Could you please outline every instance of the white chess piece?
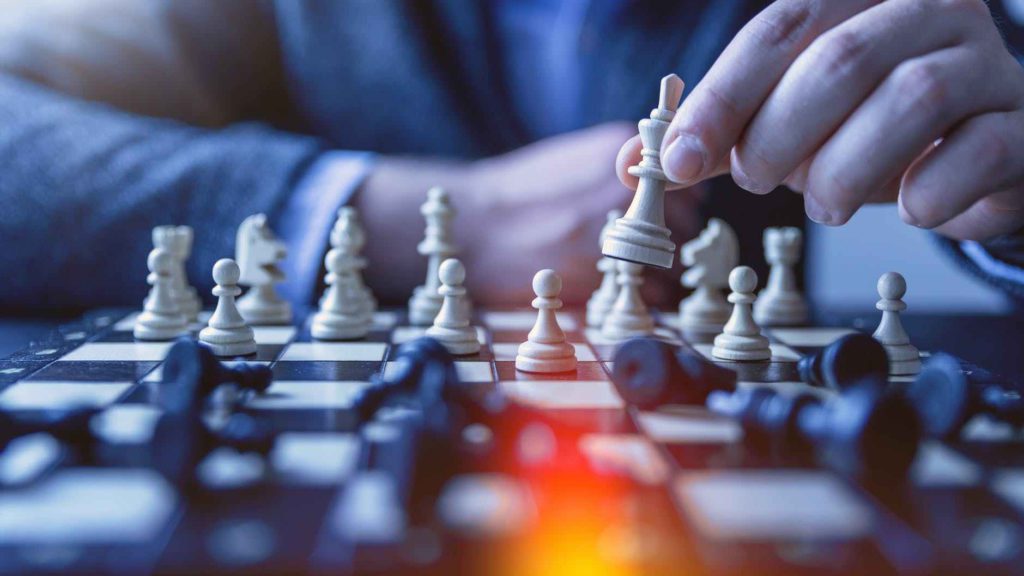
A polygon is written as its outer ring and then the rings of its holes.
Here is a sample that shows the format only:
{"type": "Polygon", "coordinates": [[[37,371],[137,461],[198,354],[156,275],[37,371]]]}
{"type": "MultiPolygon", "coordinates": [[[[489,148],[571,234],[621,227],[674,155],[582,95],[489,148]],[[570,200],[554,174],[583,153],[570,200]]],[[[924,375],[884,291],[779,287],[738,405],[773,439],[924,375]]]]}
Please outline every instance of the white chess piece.
{"type": "Polygon", "coordinates": [[[877,284],[877,290],[881,299],[876,303],[876,308],[882,312],[881,322],[872,336],[885,348],[889,361],[890,375],[910,375],[918,373],[921,368],[920,354],[917,348],[910,343],[910,339],[901,322],[900,313],[908,307],[902,299],[906,292],[906,281],[901,274],[894,272],[887,272],[880,277],[877,284]]]}
{"type": "Polygon", "coordinates": [[[350,252],[351,246],[343,242],[339,247],[330,249],[325,258],[325,266],[327,270],[326,282],[328,287],[318,312],[314,315],[311,327],[311,335],[317,340],[347,340],[365,337],[369,331],[372,320],[366,313],[365,304],[359,284],[355,282],[354,273],[357,268],[356,257],[350,252]]]}
{"type": "Polygon", "coordinates": [[[439,266],[439,278],[441,285],[439,292],[443,297],[443,304],[432,325],[426,332],[426,336],[434,338],[444,345],[452,355],[467,355],[479,352],[480,346],[476,330],[470,324],[470,317],[465,315],[466,309],[461,302],[467,292],[463,285],[465,278],[465,268],[458,259],[447,259],[439,266]]]}
{"type": "Polygon", "coordinates": [[[286,325],[292,323],[292,310],[290,304],[278,296],[273,284],[283,282],[286,277],[277,264],[287,256],[287,249],[270,228],[265,214],[256,214],[245,219],[239,228],[236,238],[236,259],[241,271],[239,283],[251,287],[250,291],[238,300],[237,305],[242,316],[248,323],[256,325],[286,325]]]}
{"type": "Polygon", "coordinates": [[[723,220],[712,218],[705,229],[694,239],[683,245],[680,251],[681,262],[689,269],[681,276],[681,283],[685,286],[694,289],[693,293],[681,302],[679,308],[679,329],[686,334],[709,337],[719,334],[730,316],[732,308],[721,292],[728,287],[729,273],[739,264],[739,246],[737,236],[731,227],[723,220]]]}
{"type": "Polygon", "coordinates": [[[153,287],[145,301],[143,312],[136,319],[134,329],[134,337],[141,340],[170,340],[186,332],[188,322],[186,317],[175,300],[173,290],[173,272],[175,264],[174,257],[171,253],[161,248],[155,248],[149,254],[147,263],[150,272],[146,281],[153,287]]]}
{"type": "Polygon", "coordinates": [[[331,247],[338,247],[343,237],[347,236],[352,244],[353,253],[357,258],[358,270],[357,279],[367,313],[371,316],[377,311],[378,303],[371,289],[365,284],[362,271],[366,268],[366,261],[361,255],[366,243],[366,233],[360,222],[357,209],[351,206],[342,206],[337,213],[337,219],[330,235],[331,247]],[[345,229],[350,228],[350,232],[345,229]]]}
{"type": "Polygon", "coordinates": [[[729,274],[729,285],[732,292],[727,299],[733,303],[733,311],[721,334],[714,339],[713,356],[720,359],[738,361],[752,361],[769,360],[772,355],[768,339],[762,335],[759,327],[753,317],[752,307],[756,299],[754,294],[757,284],[757,276],[753,269],[740,265],[729,274]]]}
{"type": "MultiPolygon", "coordinates": [[[[409,302],[409,322],[414,325],[431,325],[442,307],[444,298],[437,292],[440,287],[438,272],[441,262],[456,255],[458,251],[453,239],[452,222],[456,214],[446,191],[440,187],[433,187],[428,192],[428,199],[421,207],[420,211],[426,222],[425,236],[416,249],[422,255],[428,257],[428,263],[426,279],[424,284],[416,288],[409,302]]],[[[469,301],[465,298],[466,316],[470,314],[469,301]]]]}
{"type": "Polygon", "coordinates": [[[237,285],[240,275],[240,269],[234,260],[225,258],[217,261],[214,266],[212,275],[216,285],[211,292],[219,299],[207,326],[200,331],[199,340],[209,345],[214,353],[219,356],[236,356],[254,354],[257,350],[253,329],[247,325],[237,308],[235,299],[242,291],[237,285]]]}
{"type": "Polygon", "coordinates": [[[632,202],[625,215],[617,220],[612,230],[608,233],[602,249],[604,255],[619,259],[662,268],[670,268],[674,259],[675,245],[670,239],[670,230],[665,226],[664,205],[665,188],[668,179],[663,172],[660,160],[660,150],[664,136],[674,116],[685,86],[677,75],[673,74],[662,78],[658,108],[652,110],[650,117],[639,122],[639,129],[643,147],[641,152],[642,160],[638,165],[629,168],[628,173],[640,179],[632,202]]]}
{"type": "Polygon", "coordinates": [[[616,340],[623,340],[633,337],[650,335],[654,333],[655,323],[640,295],[639,287],[643,283],[642,272],[642,266],[631,262],[617,261],[619,293],[613,306],[606,316],[601,329],[601,335],[607,339],[616,340]]]}
{"type": "Polygon", "coordinates": [[[535,274],[533,281],[533,289],[537,297],[533,300],[532,306],[539,311],[536,322],[528,335],[527,341],[519,346],[515,364],[517,370],[536,373],[555,373],[575,370],[577,363],[574,346],[566,341],[565,335],[557,321],[556,310],[560,309],[563,303],[558,297],[562,288],[561,278],[553,270],[545,269],[535,274]]]}
{"type": "MultiPolygon", "coordinates": [[[[587,302],[586,311],[586,321],[588,326],[600,328],[605,317],[613,305],[618,293],[618,286],[616,280],[616,260],[603,256],[598,261],[596,267],[602,274],[602,281],[599,288],[595,291],[587,302]]],[[[608,232],[613,228],[616,220],[622,216],[622,212],[618,210],[610,210],[607,215],[607,221],[600,234],[599,247],[603,245],[608,232]]]]}
{"type": "Polygon", "coordinates": [[[802,246],[802,233],[799,228],[789,227],[768,228],[764,231],[763,238],[765,257],[771,268],[766,288],[758,295],[754,310],[754,318],[761,326],[790,326],[804,324],[808,318],[808,306],[803,296],[797,289],[794,267],[799,260],[802,246]]]}
{"type": "Polygon", "coordinates": [[[152,231],[152,238],[154,247],[163,249],[171,253],[174,259],[172,294],[175,300],[189,322],[195,322],[202,307],[202,303],[195,288],[189,284],[185,267],[191,252],[193,240],[193,229],[188,226],[180,226],[166,225],[155,227],[152,231]]]}

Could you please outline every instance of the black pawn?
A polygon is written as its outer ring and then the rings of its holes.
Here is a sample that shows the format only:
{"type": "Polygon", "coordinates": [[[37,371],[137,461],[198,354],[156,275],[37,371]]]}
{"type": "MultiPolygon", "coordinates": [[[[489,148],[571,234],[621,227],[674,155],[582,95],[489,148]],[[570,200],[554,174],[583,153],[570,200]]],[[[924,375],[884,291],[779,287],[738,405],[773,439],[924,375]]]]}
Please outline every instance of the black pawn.
{"type": "Polygon", "coordinates": [[[842,390],[851,383],[872,379],[883,383],[887,382],[889,367],[887,355],[883,346],[870,335],[858,333],[842,337],[823,349],[814,354],[805,356],[798,361],[798,370],[803,381],[810,385],[829,388],[836,390],[842,390]]]}
{"type": "Polygon", "coordinates": [[[174,404],[178,409],[197,408],[214,389],[223,384],[235,384],[239,389],[262,393],[272,384],[272,373],[269,367],[259,364],[242,364],[232,367],[222,364],[207,346],[189,338],[180,338],[173,345],[167,355],[163,367],[163,381],[170,386],[163,387],[165,409],[176,409],[166,404],[174,404]]]}
{"type": "Polygon", "coordinates": [[[912,401],[920,414],[926,433],[934,438],[951,439],[958,435],[966,422],[976,415],[982,413],[989,415],[998,420],[1019,426],[1024,424],[1024,402],[1019,394],[994,382],[980,380],[964,372],[958,360],[951,356],[939,353],[932,356],[912,383],[907,387],[906,394],[912,401]]]}
{"type": "Polygon", "coordinates": [[[652,409],[667,404],[703,404],[709,393],[715,390],[731,390],[735,388],[736,373],[716,365],[688,348],[680,348],[652,338],[636,338],[623,343],[615,352],[612,378],[620,396],[626,403],[645,409],[652,409]]]}

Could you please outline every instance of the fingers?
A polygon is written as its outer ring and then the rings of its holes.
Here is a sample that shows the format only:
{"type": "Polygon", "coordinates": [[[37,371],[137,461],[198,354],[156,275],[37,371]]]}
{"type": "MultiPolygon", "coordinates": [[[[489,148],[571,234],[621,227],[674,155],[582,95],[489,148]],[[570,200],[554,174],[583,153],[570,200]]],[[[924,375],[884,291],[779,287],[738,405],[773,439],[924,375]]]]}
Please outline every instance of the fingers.
{"type": "Polygon", "coordinates": [[[687,184],[703,179],[729,158],[729,152],[738,141],[744,129],[792,62],[818,35],[864,9],[875,4],[879,0],[848,0],[841,2],[814,0],[781,0],[770,5],[743,28],[725,50],[705,77],[684,101],[667,133],[662,149],[662,161],[666,174],[674,181],[687,184]]]}
{"type": "Polygon", "coordinates": [[[828,140],[817,153],[810,169],[805,193],[813,197],[808,216],[816,222],[833,225],[845,223],[876,189],[904,172],[921,152],[958,122],[975,114],[1012,105],[1009,91],[993,89],[991,68],[980,52],[960,45],[901,63],[828,140]]]}
{"type": "Polygon", "coordinates": [[[906,223],[926,228],[935,228],[959,238],[983,238],[999,233],[1021,216],[1017,197],[1007,192],[993,193],[1018,186],[1024,179],[1024,158],[1018,153],[1024,146],[1024,112],[1016,111],[1009,113],[989,113],[968,120],[951,133],[929,154],[916,163],[904,176],[900,196],[900,215],[906,223]]]}
{"type": "Polygon", "coordinates": [[[1018,189],[1000,192],[983,198],[964,212],[934,230],[939,233],[958,240],[973,240],[982,241],[998,235],[1014,232],[1024,226],[1024,190],[1018,189]]]}
{"type": "Polygon", "coordinates": [[[953,19],[927,2],[896,0],[867,9],[821,35],[795,61],[783,76],[747,127],[735,149],[732,160],[732,175],[740,186],[755,193],[769,193],[823,144],[842,122],[900,62],[964,41],[964,20],[953,19]]]}
{"type": "Polygon", "coordinates": [[[628,188],[635,190],[638,185],[638,178],[628,173],[628,168],[638,164],[641,160],[641,154],[642,144],[639,135],[636,135],[627,140],[620,149],[617,156],[615,165],[616,173],[620,181],[628,188]]]}

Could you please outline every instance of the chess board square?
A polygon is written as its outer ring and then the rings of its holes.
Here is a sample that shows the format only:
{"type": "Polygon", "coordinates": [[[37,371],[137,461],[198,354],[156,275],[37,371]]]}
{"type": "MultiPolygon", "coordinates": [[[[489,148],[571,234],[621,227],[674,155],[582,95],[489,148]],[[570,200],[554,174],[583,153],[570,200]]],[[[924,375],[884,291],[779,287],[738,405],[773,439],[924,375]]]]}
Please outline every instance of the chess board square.
{"type": "MultiPolygon", "coordinates": [[[[482,314],[483,323],[493,331],[528,331],[532,329],[537,319],[537,312],[533,310],[517,310],[513,311],[489,311],[482,314]]],[[[577,331],[579,326],[574,316],[566,312],[555,312],[558,322],[563,331],[577,331]]]]}
{"type": "Polygon", "coordinates": [[[54,362],[42,368],[30,376],[25,380],[94,382],[115,381],[136,381],[152,370],[159,362],[122,362],[118,361],[102,362],[68,362],[54,362]]]}
{"type": "Polygon", "coordinates": [[[557,380],[519,380],[515,381],[502,381],[498,384],[507,395],[518,402],[540,408],[551,409],[581,409],[622,408],[624,404],[610,381],[557,380]]]}
{"type": "MultiPolygon", "coordinates": [[[[269,366],[272,361],[258,360],[227,360],[221,362],[223,365],[231,367],[237,367],[243,365],[260,365],[269,366]]],[[[143,382],[163,382],[163,364],[160,364],[142,379],[143,382]]]]}
{"type": "Polygon", "coordinates": [[[145,444],[151,440],[157,424],[163,412],[155,406],[144,404],[117,404],[109,407],[92,419],[91,426],[92,430],[106,442],[112,444],[145,444]]]}
{"type": "Polygon", "coordinates": [[[996,472],[992,481],[992,490],[998,495],[1012,505],[1020,512],[1024,512],[1024,469],[1007,469],[996,472]]]}
{"type": "MultiPolygon", "coordinates": [[[[588,342],[596,347],[603,346],[607,346],[616,347],[625,340],[620,340],[610,339],[602,335],[600,330],[595,328],[587,328],[584,333],[588,342]]],[[[680,345],[682,342],[677,334],[669,329],[660,327],[655,329],[653,337],[674,345],[680,345]]]]}
{"type": "Polygon", "coordinates": [[[358,393],[367,386],[368,382],[352,381],[274,381],[265,393],[252,398],[245,404],[249,409],[260,410],[307,409],[342,410],[350,408],[358,393]]]}
{"type": "Polygon", "coordinates": [[[914,484],[920,486],[957,486],[961,487],[977,485],[981,479],[981,471],[978,466],[960,454],[938,442],[928,441],[921,444],[919,451],[910,472],[910,476],[914,484]]]}
{"type": "MultiPolygon", "coordinates": [[[[495,361],[515,361],[518,351],[519,344],[507,343],[494,343],[491,347],[493,351],[495,361]]],[[[571,343],[575,349],[578,362],[593,362],[597,361],[597,357],[587,344],[579,343],[571,343]]]]}
{"type": "Polygon", "coordinates": [[[297,332],[296,328],[292,326],[254,326],[253,329],[255,339],[258,345],[283,345],[289,343],[295,336],[297,332]]]}
{"type": "Polygon", "coordinates": [[[274,380],[323,381],[367,381],[381,369],[381,361],[344,361],[340,362],[328,361],[317,361],[293,362],[278,362],[272,368],[274,380]]]}
{"type": "Polygon", "coordinates": [[[279,359],[280,362],[309,361],[379,361],[383,360],[387,345],[383,343],[357,342],[302,342],[290,344],[279,359]]]}
{"type": "Polygon", "coordinates": [[[62,382],[28,381],[14,384],[0,392],[0,408],[11,410],[65,409],[79,407],[103,407],[113,403],[133,386],[133,382],[62,382]]]}
{"type": "Polygon", "coordinates": [[[0,492],[0,545],[38,544],[49,547],[71,544],[140,544],[154,542],[172,519],[177,498],[172,487],[156,472],[140,469],[75,468],[61,471],[43,481],[17,491],[0,492]]]}
{"type": "Polygon", "coordinates": [[[581,438],[579,444],[580,449],[596,472],[604,474],[617,473],[628,477],[638,483],[646,485],[659,485],[664,483],[670,474],[668,464],[652,443],[642,436],[634,434],[588,434],[581,438]]]}
{"type": "Polygon", "coordinates": [[[720,417],[700,407],[678,406],[667,410],[652,412],[640,412],[638,419],[638,425],[645,434],[656,442],[678,444],[728,444],[740,441],[743,436],[742,427],[733,419],[720,417]]]}
{"type": "Polygon", "coordinates": [[[798,328],[772,328],[768,330],[768,335],[788,346],[802,348],[825,347],[844,336],[855,333],[856,330],[845,328],[813,327],[802,327],[798,328]]]}
{"type": "Polygon", "coordinates": [[[36,433],[11,439],[0,454],[0,485],[7,487],[23,485],[36,481],[46,472],[53,469],[59,462],[63,454],[60,442],[50,435],[43,433],[36,433]]]}
{"type": "Polygon", "coordinates": [[[62,357],[57,361],[94,361],[98,362],[129,361],[139,362],[163,360],[172,344],[171,342],[143,342],[121,343],[90,343],[85,344],[62,357]]]}
{"type": "Polygon", "coordinates": [[[869,507],[836,478],[824,472],[753,470],[684,473],[677,478],[673,488],[684,512],[702,534],[716,540],[780,541],[848,541],[867,537],[871,530],[873,517],[869,507]]]}
{"type": "MultiPolygon", "coordinates": [[[[397,345],[405,343],[416,339],[425,336],[428,327],[411,326],[399,326],[394,329],[391,334],[391,343],[397,345]]],[[[487,344],[487,332],[483,327],[478,326],[474,327],[477,333],[477,337],[478,341],[482,346],[487,344]]]]}
{"type": "MultiPolygon", "coordinates": [[[[490,383],[495,382],[495,376],[490,362],[478,361],[455,361],[454,364],[457,376],[461,382],[472,383],[490,383]]],[[[396,363],[390,361],[385,364],[384,377],[393,377],[396,363]]]]}
{"type": "Polygon", "coordinates": [[[536,516],[536,505],[527,486],[513,477],[499,474],[464,474],[456,476],[446,483],[437,503],[438,513],[447,528],[475,536],[486,535],[491,537],[521,533],[532,523],[536,516]]]}
{"type": "Polygon", "coordinates": [[[129,314],[114,324],[113,331],[133,331],[135,322],[140,312],[136,311],[129,314]]]}
{"type": "MultiPolygon", "coordinates": [[[[779,363],[798,362],[801,356],[799,353],[788,346],[772,342],[770,345],[772,356],[769,362],[774,363],[779,363]]],[[[719,359],[712,355],[713,344],[694,344],[693,348],[707,359],[720,363],[737,363],[752,364],[756,362],[738,362],[719,359]]]]}
{"type": "Polygon", "coordinates": [[[984,443],[1024,442],[1024,431],[1018,429],[1009,423],[1000,421],[983,414],[979,414],[967,422],[961,432],[961,437],[964,441],[984,443]]]}
{"type": "Polygon", "coordinates": [[[360,444],[358,436],[350,433],[330,433],[288,432],[278,436],[270,458],[276,477],[287,483],[304,484],[339,484],[344,482],[355,469],[358,463],[360,444]]]}

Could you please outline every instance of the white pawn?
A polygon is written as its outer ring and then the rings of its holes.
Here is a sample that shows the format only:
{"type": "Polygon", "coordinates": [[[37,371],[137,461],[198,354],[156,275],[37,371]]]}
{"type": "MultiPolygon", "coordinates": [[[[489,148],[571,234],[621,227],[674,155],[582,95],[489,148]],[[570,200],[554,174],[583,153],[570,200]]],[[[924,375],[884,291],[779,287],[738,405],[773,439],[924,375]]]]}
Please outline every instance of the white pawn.
{"type": "MultiPolygon", "coordinates": [[[[618,286],[616,280],[616,260],[608,257],[601,257],[598,261],[596,267],[603,275],[600,287],[595,291],[587,302],[586,313],[586,321],[588,326],[600,328],[605,317],[614,304],[618,293],[618,286]]],[[[607,234],[614,226],[616,220],[622,216],[622,212],[618,210],[610,210],[607,215],[607,221],[600,234],[599,246],[603,246],[607,234]]]]}
{"type": "Polygon", "coordinates": [[[890,375],[910,375],[918,373],[921,369],[920,352],[910,343],[909,336],[902,325],[900,314],[907,306],[902,299],[906,292],[906,281],[900,273],[888,272],[881,276],[877,284],[877,290],[881,299],[876,303],[876,308],[882,312],[881,322],[872,336],[885,348],[889,361],[890,375]]]}
{"type": "Polygon", "coordinates": [[[528,335],[527,341],[519,346],[516,361],[516,369],[524,372],[547,373],[568,372],[576,369],[577,363],[574,346],[566,342],[565,334],[558,324],[556,312],[564,304],[558,297],[562,288],[561,278],[552,270],[546,269],[538,272],[533,279],[533,289],[537,297],[532,302],[532,306],[538,310],[538,316],[535,324],[528,335]]]}
{"type": "Polygon", "coordinates": [[[465,279],[465,268],[458,259],[447,259],[439,266],[439,278],[441,285],[439,292],[443,299],[442,306],[432,325],[426,332],[426,336],[434,338],[444,345],[452,355],[466,355],[478,353],[480,348],[476,330],[470,324],[470,317],[466,314],[467,310],[462,301],[466,296],[467,291],[463,286],[465,279]]]}
{"type": "Polygon", "coordinates": [[[149,254],[147,263],[150,272],[146,281],[153,287],[145,301],[143,312],[136,319],[134,329],[134,337],[141,340],[170,340],[186,332],[188,320],[174,297],[173,287],[174,279],[173,272],[175,264],[174,257],[170,252],[160,248],[155,248],[149,254]]]}
{"type": "Polygon", "coordinates": [[[235,299],[242,292],[238,285],[241,270],[233,259],[223,258],[215,263],[212,273],[216,285],[211,292],[219,299],[207,327],[200,331],[199,340],[209,345],[216,356],[236,356],[254,354],[257,350],[253,329],[245,321],[237,308],[235,299]]]}
{"type": "Polygon", "coordinates": [[[371,316],[367,315],[361,285],[355,281],[355,272],[357,268],[357,258],[346,249],[346,244],[342,243],[343,247],[333,248],[327,253],[325,260],[327,289],[318,312],[314,315],[311,327],[311,335],[317,340],[345,340],[362,338],[368,334],[372,320],[371,316]]]}
{"type": "Polygon", "coordinates": [[[768,339],[762,335],[759,327],[753,317],[752,307],[756,299],[754,294],[757,284],[757,274],[748,266],[738,266],[729,274],[729,286],[732,292],[727,299],[733,304],[733,311],[721,334],[715,338],[711,356],[719,359],[737,361],[752,361],[769,360],[772,355],[768,339]]]}
{"type": "MultiPolygon", "coordinates": [[[[452,222],[456,214],[446,191],[440,187],[433,187],[428,192],[428,200],[421,206],[420,211],[426,221],[425,238],[417,245],[417,251],[428,258],[428,263],[425,283],[415,288],[409,303],[409,322],[414,325],[431,325],[443,305],[443,297],[437,292],[440,287],[438,273],[441,263],[457,254],[458,250],[453,239],[452,222]]],[[[470,315],[468,298],[465,299],[466,315],[470,315]]]]}
{"type": "Polygon", "coordinates": [[[337,213],[337,219],[331,234],[331,247],[337,247],[347,239],[352,245],[352,252],[357,258],[357,280],[367,314],[371,316],[377,311],[378,303],[371,289],[364,283],[362,271],[366,266],[366,261],[361,255],[366,243],[366,234],[359,219],[357,209],[351,206],[342,206],[337,213]]]}
{"type": "Polygon", "coordinates": [[[799,260],[802,243],[802,233],[798,228],[790,227],[768,228],[764,231],[763,240],[766,260],[771,266],[767,286],[758,296],[754,309],[754,318],[761,326],[791,326],[806,323],[808,316],[808,306],[803,296],[797,289],[794,267],[799,260]]]}
{"type": "Polygon", "coordinates": [[[602,325],[601,334],[605,338],[613,340],[623,340],[633,337],[650,335],[654,333],[655,323],[640,295],[639,287],[643,282],[641,265],[624,261],[617,261],[617,283],[619,287],[619,292],[612,308],[606,316],[602,325]]]}

